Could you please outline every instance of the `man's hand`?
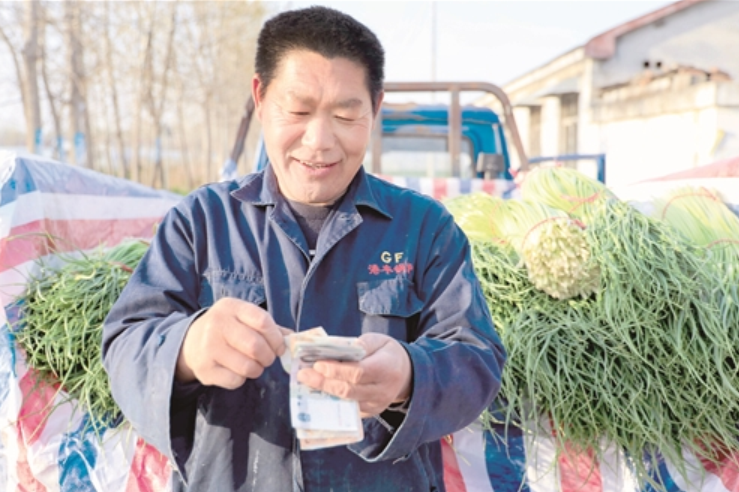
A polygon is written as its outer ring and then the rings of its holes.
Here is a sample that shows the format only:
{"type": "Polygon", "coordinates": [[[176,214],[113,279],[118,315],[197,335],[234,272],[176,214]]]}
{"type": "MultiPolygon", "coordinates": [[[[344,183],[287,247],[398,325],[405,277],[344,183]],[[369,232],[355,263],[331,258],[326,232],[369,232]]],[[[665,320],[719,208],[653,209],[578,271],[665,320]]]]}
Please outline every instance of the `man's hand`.
{"type": "Polygon", "coordinates": [[[324,360],[318,361],[309,369],[302,369],[298,374],[298,381],[311,387],[339,397],[358,401],[362,418],[380,414],[392,403],[402,401],[410,397],[412,378],[412,365],[408,354],[401,344],[389,336],[375,333],[368,333],[359,337],[359,341],[366,351],[366,357],[358,362],[343,362],[324,360]]]}
{"type": "Polygon", "coordinates": [[[248,379],[255,379],[285,351],[284,336],[292,331],[278,326],[268,312],[256,305],[242,300],[231,298],[225,298],[219,300],[191,325],[185,337],[177,362],[176,380],[185,383],[197,380],[206,385],[212,385],[230,389],[238,388],[248,379]]]}

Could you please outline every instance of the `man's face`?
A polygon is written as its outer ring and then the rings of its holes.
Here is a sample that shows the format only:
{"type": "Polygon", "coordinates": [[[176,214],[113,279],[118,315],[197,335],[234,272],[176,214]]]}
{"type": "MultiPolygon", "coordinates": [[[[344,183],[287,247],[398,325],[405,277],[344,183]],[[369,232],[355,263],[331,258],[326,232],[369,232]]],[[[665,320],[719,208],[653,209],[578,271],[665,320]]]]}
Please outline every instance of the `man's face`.
{"type": "Polygon", "coordinates": [[[261,80],[256,75],[252,85],[252,92],[256,105],[256,113],[262,124],[266,150],[278,181],[280,191],[286,198],[307,204],[320,205],[330,204],[341,197],[361,166],[370,137],[374,118],[370,94],[365,82],[365,70],[361,65],[344,58],[327,59],[315,52],[296,50],[288,53],[277,67],[276,74],[263,96],[259,96],[261,80]]]}

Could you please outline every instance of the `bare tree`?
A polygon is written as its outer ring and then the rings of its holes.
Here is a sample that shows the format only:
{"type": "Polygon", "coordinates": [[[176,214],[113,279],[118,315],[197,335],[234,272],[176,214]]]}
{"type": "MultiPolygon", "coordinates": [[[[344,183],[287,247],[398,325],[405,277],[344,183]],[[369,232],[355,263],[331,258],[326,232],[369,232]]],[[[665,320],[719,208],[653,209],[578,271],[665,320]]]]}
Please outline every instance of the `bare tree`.
{"type": "Polygon", "coordinates": [[[162,159],[161,142],[163,130],[163,116],[169,83],[169,75],[174,55],[173,47],[177,22],[177,11],[178,3],[170,3],[170,22],[164,58],[160,74],[156,75],[152,56],[148,58],[149,64],[145,69],[148,74],[147,78],[151,84],[149,88],[146,100],[146,105],[154,127],[156,151],[152,186],[156,185],[157,179],[162,187],[167,185],[162,159]]]}
{"type": "Polygon", "coordinates": [[[27,125],[27,131],[32,134],[26,136],[27,146],[35,152],[39,151],[42,127],[39,96],[37,63],[39,58],[38,39],[39,13],[39,6],[37,2],[28,2],[24,26],[25,42],[23,49],[23,58],[26,72],[25,89],[27,96],[28,107],[26,111],[27,125]]]}
{"type": "Polygon", "coordinates": [[[144,47],[140,54],[138,85],[137,95],[135,103],[134,118],[134,125],[132,130],[133,138],[133,168],[135,173],[134,178],[142,182],[142,163],[141,158],[142,128],[143,124],[142,120],[144,104],[148,88],[150,84],[150,72],[146,71],[146,67],[150,66],[153,48],[153,42],[155,27],[155,22],[156,4],[152,3],[145,3],[137,3],[138,9],[137,21],[138,21],[144,47]]]}
{"type": "Polygon", "coordinates": [[[47,67],[49,57],[47,51],[47,32],[51,23],[48,14],[47,9],[43,8],[43,20],[44,18],[41,40],[41,71],[44,87],[53,121],[55,134],[55,154],[58,159],[64,160],[63,141],[63,132],[61,124],[60,110],[58,106],[60,95],[53,92],[49,78],[47,67]]]}
{"type": "Polygon", "coordinates": [[[110,6],[110,2],[105,2],[105,17],[106,35],[104,36],[105,42],[105,71],[107,78],[107,82],[110,92],[110,97],[113,108],[113,116],[118,148],[118,154],[121,164],[123,176],[128,180],[131,176],[128,161],[123,133],[122,118],[119,105],[118,86],[115,75],[115,68],[114,57],[116,54],[113,46],[112,37],[113,36],[111,23],[110,6]]]}
{"type": "Polygon", "coordinates": [[[186,93],[184,89],[184,84],[181,78],[180,78],[178,86],[177,109],[177,125],[180,142],[180,147],[182,159],[182,163],[185,169],[187,187],[190,189],[194,189],[194,179],[189,154],[189,148],[187,136],[185,113],[183,108],[184,104],[183,100],[186,93]]]}
{"type": "Polygon", "coordinates": [[[6,24],[7,26],[18,25],[22,26],[21,43],[20,47],[12,41],[13,34],[3,27],[3,22],[0,22],[0,37],[10,50],[22,99],[26,124],[26,146],[30,152],[38,152],[41,139],[42,126],[38,82],[38,71],[39,49],[38,42],[39,6],[37,2],[33,1],[20,4],[10,4],[11,16],[14,20],[6,24]]]}
{"type": "Polygon", "coordinates": [[[87,81],[84,63],[84,46],[81,39],[82,32],[80,14],[80,3],[73,0],[64,0],[65,16],[68,40],[69,69],[71,86],[70,101],[70,111],[71,127],[73,134],[75,150],[73,159],[75,163],[91,168],[94,168],[94,148],[90,122],[87,92],[87,81]]]}
{"type": "Polygon", "coordinates": [[[252,68],[250,64],[255,50],[255,36],[243,37],[245,32],[257,33],[265,12],[261,4],[244,2],[223,2],[216,10],[206,3],[193,3],[191,15],[198,21],[185,23],[185,35],[182,46],[191,55],[186,58],[187,62],[179,67],[189,80],[196,82],[197,89],[193,90],[194,98],[199,103],[203,127],[201,133],[203,142],[202,157],[207,181],[216,178],[215,162],[222,162],[232,144],[231,139],[235,134],[239,124],[243,106],[249,95],[252,68]]]}
{"type": "Polygon", "coordinates": [[[266,11],[258,1],[238,2],[161,1],[91,2],[41,0],[18,2],[0,0],[0,49],[8,47],[23,103],[28,144],[34,145],[42,120],[53,122],[54,133],[48,131],[48,142],[56,132],[56,141],[85,138],[87,159],[77,161],[73,152],[66,158],[94,169],[95,160],[106,163],[104,171],[149,184],[185,190],[217,178],[218,167],[231,149],[243,106],[248,97],[256,35],[266,11]]]}
{"type": "Polygon", "coordinates": [[[200,105],[205,126],[203,134],[204,142],[203,160],[205,165],[206,175],[210,179],[214,174],[213,169],[212,150],[213,146],[211,117],[213,96],[215,85],[213,78],[216,70],[214,57],[213,29],[215,28],[209,20],[210,16],[204,4],[196,4],[192,6],[192,15],[205,21],[199,24],[187,23],[189,47],[188,51],[194,55],[191,59],[188,67],[199,87],[199,93],[197,97],[200,105]]]}

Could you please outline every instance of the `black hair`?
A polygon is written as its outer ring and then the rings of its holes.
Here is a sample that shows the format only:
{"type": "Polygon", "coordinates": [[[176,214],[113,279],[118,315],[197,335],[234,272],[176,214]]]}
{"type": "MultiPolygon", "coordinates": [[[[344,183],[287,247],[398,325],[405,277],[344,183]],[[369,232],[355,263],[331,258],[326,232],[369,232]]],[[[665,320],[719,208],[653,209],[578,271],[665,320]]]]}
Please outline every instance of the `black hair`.
{"type": "Polygon", "coordinates": [[[366,82],[371,98],[373,111],[377,111],[377,104],[383,88],[384,72],[384,49],[375,34],[368,28],[349,15],[330,8],[319,6],[313,6],[308,8],[283,12],[268,20],[264,25],[258,37],[255,66],[255,72],[260,76],[262,96],[274,78],[277,67],[284,56],[292,50],[308,50],[319,54],[328,59],[339,57],[345,58],[364,66],[366,74],[366,82]]]}

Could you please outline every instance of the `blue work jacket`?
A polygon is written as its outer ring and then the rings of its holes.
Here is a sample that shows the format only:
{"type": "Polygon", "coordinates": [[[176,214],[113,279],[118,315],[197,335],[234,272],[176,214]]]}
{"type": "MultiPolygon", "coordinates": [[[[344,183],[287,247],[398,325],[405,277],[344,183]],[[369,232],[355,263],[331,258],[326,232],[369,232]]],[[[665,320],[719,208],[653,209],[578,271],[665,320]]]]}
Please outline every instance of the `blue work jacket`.
{"type": "Polygon", "coordinates": [[[307,243],[269,168],[236,181],[207,185],[191,193],[165,216],[148,251],[106,319],[103,337],[103,355],[114,398],[139,434],[169,458],[175,468],[175,490],[226,492],[235,491],[444,491],[440,438],[472,423],[491,402],[499,390],[505,354],[473,270],[468,241],[444,207],[432,199],[366,174],[361,169],[319,234],[314,258],[310,257],[307,243]],[[278,324],[298,331],[320,326],[332,335],[357,336],[370,331],[389,335],[400,341],[410,356],[413,370],[411,403],[405,415],[389,412],[363,420],[365,440],[352,445],[302,452],[290,422],[288,375],[277,361],[262,374],[234,391],[195,383],[181,385],[174,380],[177,358],[188,327],[206,309],[222,297],[240,298],[266,308],[278,324]]]}

